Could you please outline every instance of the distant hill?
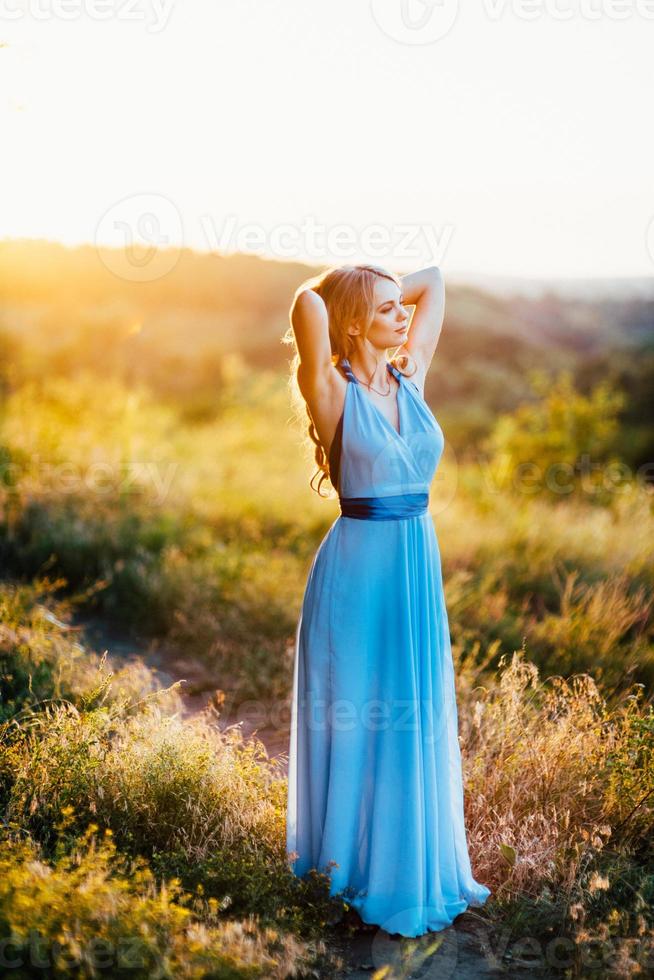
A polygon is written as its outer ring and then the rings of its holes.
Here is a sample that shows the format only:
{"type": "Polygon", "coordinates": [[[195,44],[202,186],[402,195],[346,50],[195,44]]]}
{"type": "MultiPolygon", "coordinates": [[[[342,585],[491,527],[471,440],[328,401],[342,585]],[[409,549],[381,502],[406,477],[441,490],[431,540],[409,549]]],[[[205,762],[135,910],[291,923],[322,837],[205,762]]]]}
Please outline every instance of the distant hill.
{"type": "MultiPolygon", "coordinates": [[[[137,281],[140,271],[120,251],[86,246],[69,248],[57,243],[27,240],[0,242],[0,391],[45,374],[71,376],[83,369],[121,377],[129,384],[144,383],[188,415],[198,419],[217,412],[220,395],[231,378],[266,368],[285,377],[293,350],[280,341],[289,324],[289,307],[297,286],[320,268],[248,255],[223,255],[182,250],[174,255],[155,253],[165,273],[151,281],[137,281]]],[[[542,282],[487,277],[464,283],[447,276],[446,319],[426,388],[426,398],[448,423],[448,434],[461,446],[470,447],[488,431],[498,414],[533,396],[529,370],[571,370],[581,391],[587,391],[600,380],[609,380],[630,395],[622,426],[629,441],[626,456],[636,464],[654,459],[654,301],[645,280],[542,282]]]]}
{"type": "Polygon", "coordinates": [[[471,285],[501,296],[518,296],[536,299],[552,294],[562,298],[592,302],[600,300],[654,300],[654,269],[650,277],[585,278],[581,277],[560,278],[534,278],[452,273],[448,278],[453,283],[471,285]]]}
{"type": "MultiPolygon", "coordinates": [[[[0,323],[7,329],[47,322],[49,336],[52,317],[60,316],[59,331],[65,331],[65,324],[138,323],[140,335],[154,331],[165,345],[174,342],[176,330],[183,345],[193,342],[242,352],[254,365],[281,365],[289,352],[278,340],[288,325],[288,307],[298,283],[320,270],[297,262],[284,262],[241,254],[225,256],[182,249],[172,269],[153,281],[132,281],[111,271],[120,267],[120,251],[89,246],[71,248],[47,241],[7,240],[0,243],[0,323]]],[[[476,282],[458,282],[455,277],[447,279],[446,331],[508,338],[525,345],[551,351],[597,353],[609,348],[648,344],[654,332],[654,282],[645,279],[544,281],[475,276],[476,282]]],[[[127,276],[136,273],[126,265],[127,276]]]]}

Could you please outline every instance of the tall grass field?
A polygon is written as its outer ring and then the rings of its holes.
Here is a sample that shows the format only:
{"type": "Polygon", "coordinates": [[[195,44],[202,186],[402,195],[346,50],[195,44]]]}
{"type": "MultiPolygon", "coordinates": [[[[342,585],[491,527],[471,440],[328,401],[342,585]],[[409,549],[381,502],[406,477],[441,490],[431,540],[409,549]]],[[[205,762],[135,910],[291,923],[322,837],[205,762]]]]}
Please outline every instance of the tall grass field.
{"type": "MultiPolygon", "coordinates": [[[[319,497],[309,488],[313,455],[288,377],[289,351],[281,342],[293,289],[308,270],[265,261],[184,256],[172,277],[138,290],[97,271],[75,290],[90,262],[87,251],[24,243],[0,247],[0,268],[7,272],[0,301],[0,966],[2,977],[269,978],[336,976],[346,899],[329,896],[328,868],[300,880],[291,873],[285,849],[286,757],[295,628],[311,558],[339,511],[336,496],[319,497]],[[148,652],[161,648],[193,667],[206,696],[203,710],[191,712],[183,677],[164,684],[148,652]],[[227,704],[256,704],[277,749],[225,722],[227,704]],[[144,655],[130,658],[90,640],[81,624],[87,619],[121,630],[144,655]],[[36,270],[45,258],[57,273],[40,289],[36,270]]],[[[475,916],[488,963],[514,976],[629,977],[654,975],[654,520],[652,404],[654,353],[651,332],[629,332],[634,310],[585,301],[585,317],[561,300],[512,302],[464,287],[453,291],[425,394],[446,435],[445,453],[431,492],[431,508],[439,540],[456,676],[469,843],[475,877],[492,889],[492,899],[475,916]]],[[[396,967],[378,967],[374,978],[408,976],[396,967]]]]}

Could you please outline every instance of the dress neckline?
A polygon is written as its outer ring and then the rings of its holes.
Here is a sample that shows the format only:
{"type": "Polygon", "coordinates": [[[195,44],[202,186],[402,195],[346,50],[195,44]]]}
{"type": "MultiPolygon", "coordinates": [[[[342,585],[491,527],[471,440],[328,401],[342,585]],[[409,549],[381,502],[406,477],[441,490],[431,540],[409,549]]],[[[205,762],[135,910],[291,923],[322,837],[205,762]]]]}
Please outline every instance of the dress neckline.
{"type": "MultiPolygon", "coordinates": [[[[401,399],[404,389],[401,378],[402,374],[387,361],[386,366],[391,375],[395,377],[398,382],[398,387],[396,399],[398,414],[398,421],[399,429],[396,429],[382,412],[366,394],[361,392],[362,396],[373,411],[390,430],[399,438],[404,442],[404,420],[401,399]]],[[[341,358],[341,364],[345,366],[348,383],[353,383],[361,388],[361,382],[355,377],[348,358],[341,358]]]]}

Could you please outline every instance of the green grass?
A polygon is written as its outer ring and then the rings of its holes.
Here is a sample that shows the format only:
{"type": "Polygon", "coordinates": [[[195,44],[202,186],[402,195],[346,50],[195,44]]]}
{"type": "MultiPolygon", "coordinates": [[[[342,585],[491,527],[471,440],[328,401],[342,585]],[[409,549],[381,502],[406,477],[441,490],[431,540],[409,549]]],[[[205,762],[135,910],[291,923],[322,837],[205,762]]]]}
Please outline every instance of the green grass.
{"type": "MultiPolygon", "coordinates": [[[[55,377],[13,388],[2,405],[0,559],[7,578],[0,586],[0,858],[8,885],[0,894],[0,939],[40,929],[47,943],[62,940],[71,956],[95,936],[142,945],[148,969],[164,967],[176,976],[281,976],[334,970],[320,944],[344,906],[328,896],[324,872],[299,882],[288,869],[284,845],[285,779],[257,741],[245,744],[236,730],[222,734],[209,716],[182,721],[179,688],[162,691],[145,663],[122,665],[92,648],[71,625],[73,611],[95,612],[200,664],[229,696],[283,705],[290,693],[293,636],[310,561],[338,511],[336,499],[320,500],[309,488],[313,458],[293,420],[285,380],[267,372],[225,391],[214,414],[160,403],[149,391],[89,373],[64,381],[55,377]],[[63,897],[78,913],[71,933],[56,915],[63,897]]],[[[466,818],[475,874],[494,891],[483,918],[514,945],[532,936],[542,950],[556,937],[570,941],[570,976],[585,976],[587,948],[605,938],[623,976],[636,974],[628,944],[643,955],[651,949],[653,782],[651,695],[654,689],[652,493],[640,486],[599,498],[577,485],[571,495],[519,491],[500,479],[502,452],[541,452],[544,419],[561,418],[568,458],[575,454],[573,418],[583,418],[584,446],[606,429],[607,399],[575,399],[571,416],[560,400],[533,407],[521,428],[503,421],[488,459],[460,458],[449,444],[432,491],[432,509],[441,552],[458,688],[466,784],[466,818]]]]}

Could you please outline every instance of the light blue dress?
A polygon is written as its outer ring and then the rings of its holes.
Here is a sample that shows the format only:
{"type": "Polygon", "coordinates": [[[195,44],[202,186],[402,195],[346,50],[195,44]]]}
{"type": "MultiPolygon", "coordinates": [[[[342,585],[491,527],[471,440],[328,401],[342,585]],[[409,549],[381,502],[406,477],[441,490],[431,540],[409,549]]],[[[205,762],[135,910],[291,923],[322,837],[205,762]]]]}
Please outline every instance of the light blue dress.
{"type": "Polygon", "coordinates": [[[443,431],[416,386],[390,363],[388,369],[398,381],[399,433],[376,407],[344,358],[339,364],[348,380],[344,409],[329,455],[342,510],[318,547],[311,566],[296,631],[288,778],[287,847],[291,869],[300,877],[313,867],[331,875],[330,895],[341,894],[365,921],[410,938],[444,928],[470,905],[482,905],[491,892],[473,878],[465,833],[461,766],[453,668],[439,549],[433,520],[427,508],[429,489],[444,448],[443,431]]]}

